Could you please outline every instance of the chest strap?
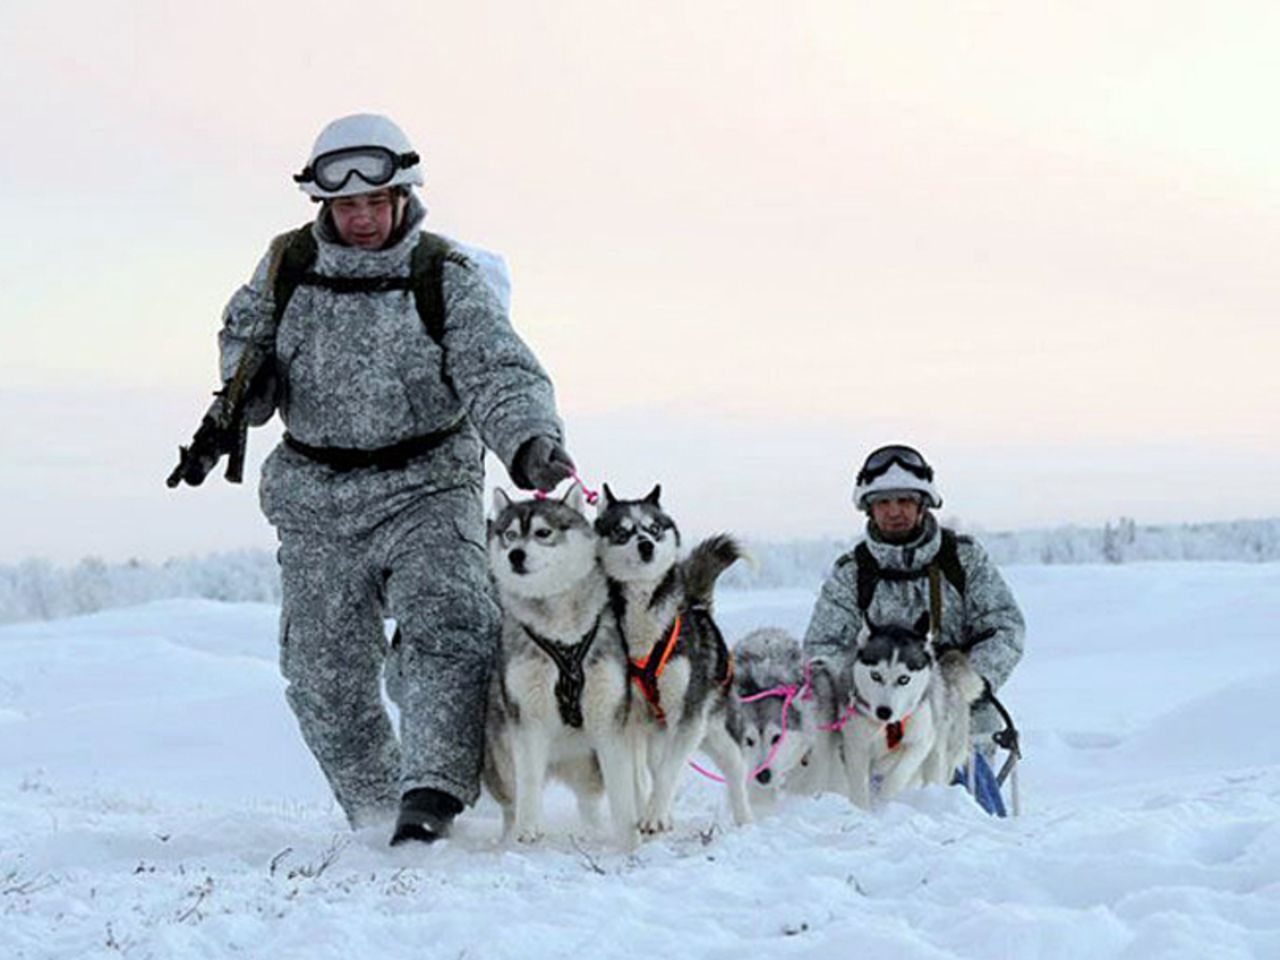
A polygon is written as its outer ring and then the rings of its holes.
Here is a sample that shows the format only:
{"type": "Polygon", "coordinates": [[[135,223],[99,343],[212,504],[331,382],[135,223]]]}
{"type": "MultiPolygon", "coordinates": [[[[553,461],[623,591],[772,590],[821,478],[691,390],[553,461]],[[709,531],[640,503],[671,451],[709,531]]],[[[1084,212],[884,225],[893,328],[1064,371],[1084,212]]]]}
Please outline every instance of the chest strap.
{"type": "Polygon", "coordinates": [[[526,634],[557,666],[557,677],[554,690],[562,723],[572,728],[579,729],[584,725],[581,703],[585,682],[583,664],[597,634],[601,619],[598,615],[591,628],[578,643],[568,646],[540,635],[526,625],[522,625],[526,634]]]}
{"type": "Polygon", "coordinates": [[[661,704],[658,682],[677,644],[682,626],[682,617],[677,613],[671,633],[664,641],[661,637],[641,662],[628,658],[628,676],[633,679],[651,708],[654,716],[660,726],[665,726],[666,716],[661,704]]]}

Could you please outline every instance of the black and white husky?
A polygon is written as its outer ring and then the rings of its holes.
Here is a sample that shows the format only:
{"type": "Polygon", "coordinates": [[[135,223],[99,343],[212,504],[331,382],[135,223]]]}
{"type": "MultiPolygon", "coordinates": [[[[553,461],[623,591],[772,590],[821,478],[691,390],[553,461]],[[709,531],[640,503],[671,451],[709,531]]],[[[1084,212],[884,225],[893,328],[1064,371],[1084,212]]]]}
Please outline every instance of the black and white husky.
{"type": "Polygon", "coordinates": [[[966,654],[950,649],[936,656],[928,633],[929,617],[925,612],[911,628],[895,624],[877,625],[867,618],[847,680],[849,702],[841,721],[843,758],[850,799],[860,807],[870,808],[874,792],[882,800],[893,798],[907,788],[928,784],[945,784],[968,752],[970,704],[982,693],[982,682],[969,664],[966,654]]]}
{"type": "Polygon", "coordinates": [[[731,654],[711,614],[713,588],[721,572],[744,555],[736,542],[727,536],[714,536],[697,545],[685,559],[680,559],[680,535],[675,523],[660,505],[660,485],[641,500],[619,500],[606,485],[596,521],[604,570],[609,579],[611,603],[622,630],[633,688],[629,728],[638,767],[636,793],[642,833],[655,833],[672,829],[674,797],[685,768],[695,751],[703,748],[723,772],[735,821],[741,824],[752,819],[746,791],[746,767],[739,742],[734,739],[731,654]]]}
{"type": "Polygon", "coordinates": [[[503,612],[500,653],[491,688],[486,734],[485,783],[504,809],[504,828],[522,842],[536,841],[543,832],[542,795],[548,774],[563,780],[577,793],[580,811],[591,820],[601,790],[607,796],[615,829],[623,847],[632,848],[638,838],[634,759],[626,732],[629,699],[626,656],[608,600],[607,583],[598,558],[597,539],[585,515],[580,488],[574,487],[565,500],[512,501],[502,490],[495,490],[488,536],[488,556],[503,612]]]}

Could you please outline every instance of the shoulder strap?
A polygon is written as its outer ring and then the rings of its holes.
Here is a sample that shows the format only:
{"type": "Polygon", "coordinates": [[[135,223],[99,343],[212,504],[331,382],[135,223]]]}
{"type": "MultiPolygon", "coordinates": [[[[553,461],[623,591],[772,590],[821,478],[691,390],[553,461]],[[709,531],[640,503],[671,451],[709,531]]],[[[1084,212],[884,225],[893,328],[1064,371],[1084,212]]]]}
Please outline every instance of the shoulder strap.
{"type": "MultiPolygon", "coordinates": [[[[472,263],[440,236],[423,232],[411,255],[410,283],[418,313],[429,336],[438,344],[443,341],[445,310],[443,291],[443,266],[446,261],[469,267],[472,263]]],[[[309,223],[279,236],[272,242],[268,279],[273,291],[274,310],[273,318],[277,326],[297,287],[310,277],[319,251],[309,223]]],[[[354,285],[362,292],[370,287],[366,281],[354,285]]],[[[340,284],[331,282],[325,284],[342,292],[340,284]]]]}
{"type": "Polygon", "coordinates": [[[463,266],[471,266],[471,262],[442,237],[423,231],[411,257],[411,284],[419,314],[431,339],[438,344],[442,344],[445,321],[445,307],[443,287],[443,270],[445,262],[450,262],[463,266]]]}
{"type": "Polygon", "coordinates": [[[857,605],[864,615],[869,608],[874,596],[876,587],[881,577],[881,567],[863,540],[854,550],[852,556],[857,565],[856,572],[857,605]]]}
{"type": "Polygon", "coordinates": [[[317,246],[309,223],[279,236],[271,244],[271,260],[268,271],[268,281],[273,293],[273,321],[277,327],[298,285],[314,264],[317,256],[317,246]]]}
{"type": "Polygon", "coordinates": [[[967,574],[960,560],[958,549],[958,544],[962,538],[958,537],[954,531],[944,527],[941,533],[941,544],[934,563],[963,598],[967,588],[967,574]]]}

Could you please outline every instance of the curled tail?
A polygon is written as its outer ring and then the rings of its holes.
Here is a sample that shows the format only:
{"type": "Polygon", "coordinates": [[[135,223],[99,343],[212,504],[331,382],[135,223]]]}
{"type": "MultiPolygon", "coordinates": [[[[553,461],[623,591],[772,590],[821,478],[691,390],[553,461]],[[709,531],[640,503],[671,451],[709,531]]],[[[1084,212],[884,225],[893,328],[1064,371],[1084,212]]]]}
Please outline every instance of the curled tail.
{"type": "Polygon", "coordinates": [[[967,707],[979,699],[985,689],[982,678],[971,667],[968,655],[958,650],[949,649],[943,651],[938,658],[939,667],[948,691],[962,704],[967,707]]]}
{"type": "Polygon", "coordinates": [[[720,575],[737,560],[746,558],[748,554],[734,538],[725,534],[718,534],[702,540],[682,563],[686,598],[689,605],[711,607],[715,583],[720,575]]]}

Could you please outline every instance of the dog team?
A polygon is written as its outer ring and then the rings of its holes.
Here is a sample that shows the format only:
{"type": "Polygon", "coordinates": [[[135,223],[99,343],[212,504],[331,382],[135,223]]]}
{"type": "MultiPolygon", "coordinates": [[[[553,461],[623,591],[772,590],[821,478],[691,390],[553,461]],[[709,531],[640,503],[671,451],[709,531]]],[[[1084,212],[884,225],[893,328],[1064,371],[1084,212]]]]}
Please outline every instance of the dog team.
{"type": "Polygon", "coordinates": [[[584,821],[596,823],[601,794],[607,801],[615,837],[624,848],[673,827],[674,793],[700,752],[720,769],[736,823],[751,821],[753,806],[770,805],[780,789],[798,793],[841,792],[863,810],[914,787],[950,783],[969,759],[974,731],[971,713],[991,688],[980,670],[982,647],[1000,633],[993,617],[1017,608],[974,541],[937,528],[930,511],[940,505],[929,465],[913,448],[897,445],[874,451],[860,472],[854,500],[869,513],[867,541],[838,561],[817,606],[805,646],[780,628],[756,629],[730,650],[714,618],[713,591],[720,574],[745,554],[732,537],[711,536],[682,556],[679,528],[662,506],[660,486],[639,500],[618,499],[606,484],[593,520],[587,516],[583,486],[576,482],[561,500],[544,496],[518,502],[496,489],[488,532],[489,561],[503,614],[500,652],[490,687],[483,780],[504,811],[504,832],[524,843],[543,834],[542,793],[550,778],[573,789],[584,821]],[[900,564],[899,548],[921,553],[922,564],[900,564]]]}
{"type": "Polygon", "coordinates": [[[743,552],[731,537],[712,537],[682,554],[678,529],[654,491],[635,501],[608,492],[591,518],[576,492],[557,500],[514,501],[499,492],[486,519],[484,450],[493,451],[518,489],[549,492],[575,475],[550,377],[509,321],[510,281],[500,257],[425,230],[424,163],[402,129],[386,116],[362,112],[325,125],[294,182],[317,207],[312,220],[275,238],[225,308],[218,338],[222,384],[166,483],[199,486],[225,455],[228,481],[241,481],[248,429],[279,415],[287,431],[262,465],[259,493],[263,512],[278,534],[281,574],[280,667],[299,730],[353,829],[394,821],[390,843],[433,842],[488,784],[517,840],[532,841],[543,832],[542,789],[549,776],[568,782],[590,819],[603,795],[622,844],[672,828],[675,795],[694,755],[705,753],[720,770],[737,821],[779,789],[842,791],[863,807],[919,784],[946,782],[970,740],[989,738],[1000,725],[994,696],[1022,654],[1023,621],[1014,600],[980,544],[939,527],[932,467],[910,446],[885,447],[866,458],[853,497],[868,521],[864,541],[838,561],[821,590],[802,644],[776,631],[748,636],[732,655],[714,617],[714,583],[743,552]],[[396,637],[387,653],[384,622],[396,620],[396,637]],[[383,702],[384,679],[399,727],[383,702]]]}

